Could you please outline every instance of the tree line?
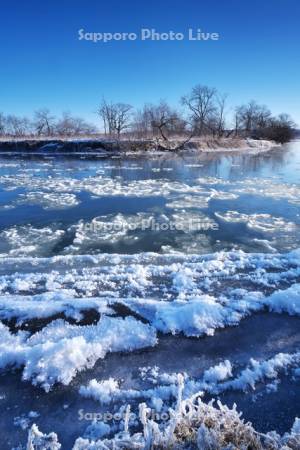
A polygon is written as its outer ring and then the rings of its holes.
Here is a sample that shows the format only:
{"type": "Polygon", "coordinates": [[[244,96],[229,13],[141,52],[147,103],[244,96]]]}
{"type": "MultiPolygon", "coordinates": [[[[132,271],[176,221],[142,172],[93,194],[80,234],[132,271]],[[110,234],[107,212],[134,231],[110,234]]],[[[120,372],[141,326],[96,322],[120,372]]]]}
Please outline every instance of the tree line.
{"type": "Polygon", "coordinates": [[[97,133],[97,130],[95,126],[90,124],[80,117],[74,117],[69,113],[63,113],[62,118],[56,118],[47,108],[43,108],[35,111],[33,119],[31,119],[14,115],[6,115],[0,112],[0,136],[24,137],[29,136],[42,136],[46,137],[55,136],[66,136],[87,135],[97,133]]]}
{"type": "MultiPolygon", "coordinates": [[[[218,92],[217,89],[202,85],[196,85],[189,93],[181,98],[180,107],[176,108],[169,105],[166,101],[162,100],[156,104],[148,103],[136,111],[131,104],[110,102],[103,98],[99,104],[96,112],[100,120],[101,127],[105,136],[118,139],[122,137],[133,137],[141,139],[151,139],[155,138],[167,141],[172,137],[190,139],[194,137],[246,137],[270,139],[280,142],[288,142],[293,136],[294,123],[288,114],[273,115],[267,106],[258,104],[254,101],[238,106],[233,110],[228,107],[228,96],[218,92]],[[231,120],[227,118],[230,112],[231,120]]],[[[59,118],[55,117],[46,107],[35,111],[33,119],[0,113],[0,136],[6,136],[21,137],[25,136],[54,137],[99,135],[99,129],[81,118],[73,116],[69,113],[65,113],[59,118]]]]}

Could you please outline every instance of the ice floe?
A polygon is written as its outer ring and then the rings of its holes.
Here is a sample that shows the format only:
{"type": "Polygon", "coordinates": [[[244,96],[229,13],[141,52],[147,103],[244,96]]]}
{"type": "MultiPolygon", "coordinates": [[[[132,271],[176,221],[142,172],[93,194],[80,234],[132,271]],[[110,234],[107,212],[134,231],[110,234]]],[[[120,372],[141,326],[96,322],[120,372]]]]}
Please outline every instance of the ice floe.
{"type": "Polygon", "coordinates": [[[102,243],[106,243],[113,244],[126,237],[129,239],[137,240],[139,238],[131,233],[138,230],[143,231],[150,229],[151,227],[151,223],[154,219],[154,215],[147,213],[138,213],[135,215],[126,215],[119,213],[118,214],[95,217],[90,221],[82,221],[69,227],[68,231],[75,234],[72,245],[65,249],[65,252],[73,254],[76,253],[83,254],[90,250],[97,249],[97,246],[102,243]]]}
{"type": "Polygon", "coordinates": [[[227,222],[238,223],[245,223],[248,227],[257,231],[268,232],[281,231],[290,232],[294,232],[296,229],[296,224],[281,217],[275,217],[270,214],[261,214],[257,213],[253,214],[249,214],[241,213],[237,211],[226,211],[225,213],[215,212],[216,217],[222,220],[227,222]]]}
{"type": "Polygon", "coordinates": [[[20,194],[16,204],[21,205],[35,205],[40,206],[45,209],[64,209],[75,206],[79,204],[79,202],[75,194],[69,193],[51,193],[40,191],[34,192],[29,192],[25,194],[20,194]]]}
{"type": "Polygon", "coordinates": [[[0,257],[7,256],[24,256],[28,255],[47,256],[55,246],[62,238],[64,235],[64,230],[59,229],[58,227],[52,226],[37,228],[30,225],[23,225],[19,226],[15,226],[6,229],[0,232],[0,257]]]}
{"type": "Polygon", "coordinates": [[[292,184],[276,182],[269,179],[247,178],[241,181],[238,181],[231,186],[230,191],[240,195],[243,194],[249,194],[262,197],[266,197],[271,198],[275,200],[286,200],[292,204],[299,205],[300,201],[300,188],[299,184],[292,184]]]}

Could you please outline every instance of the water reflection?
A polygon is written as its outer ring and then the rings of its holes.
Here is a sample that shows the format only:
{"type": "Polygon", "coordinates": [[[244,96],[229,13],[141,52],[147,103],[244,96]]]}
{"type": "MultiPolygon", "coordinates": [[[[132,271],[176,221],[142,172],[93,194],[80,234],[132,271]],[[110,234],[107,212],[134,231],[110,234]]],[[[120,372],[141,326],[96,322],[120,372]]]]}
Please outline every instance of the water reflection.
{"type": "Polygon", "coordinates": [[[223,153],[156,154],[130,155],[122,158],[80,159],[62,157],[52,158],[0,157],[1,251],[3,255],[17,250],[26,225],[31,236],[32,229],[40,231],[41,237],[46,227],[59,232],[59,241],[53,246],[44,245],[47,249],[46,256],[62,252],[91,253],[107,252],[118,253],[137,253],[146,251],[165,252],[205,253],[223,249],[239,248],[248,251],[286,251],[300,246],[299,217],[300,189],[299,184],[300,156],[300,142],[296,141],[263,154],[223,153]],[[137,218],[140,213],[148,214],[156,221],[163,221],[170,224],[178,214],[188,223],[195,216],[215,223],[219,226],[215,230],[171,229],[142,230],[139,226],[122,234],[116,240],[116,233],[98,236],[80,232],[80,224],[89,224],[98,217],[105,221],[114,220],[121,213],[121,222],[126,225],[129,215],[137,218]]]}

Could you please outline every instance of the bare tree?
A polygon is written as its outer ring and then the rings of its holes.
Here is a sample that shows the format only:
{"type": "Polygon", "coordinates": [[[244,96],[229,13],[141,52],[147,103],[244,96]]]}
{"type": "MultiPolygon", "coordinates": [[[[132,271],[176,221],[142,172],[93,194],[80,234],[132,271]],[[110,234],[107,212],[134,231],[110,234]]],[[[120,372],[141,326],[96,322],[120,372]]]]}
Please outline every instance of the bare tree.
{"type": "Polygon", "coordinates": [[[2,136],[6,134],[7,124],[5,115],[2,113],[0,113],[0,136],[2,136]]]}
{"type": "MultiPolygon", "coordinates": [[[[107,102],[103,97],[97,112],[103,123],[105,134],[118,138],[128,130],[141,138],[156,138],[157,148],[174,149],[181,148],[194,136],[207,134],[220,137],[224,136],[228,137],[235,133],[235,136],[270,139],[280,142],[285,142],[292,138],[296,126],[288,115],[284,113],[275,118],[266,106],[258,104],[253,100],[236,108],[234,115],[234,124],[231,129],[227,129],[226,122],[227,96],[219,93],[216,89],[199,84],[194,87],[188,95],[182,97],[181,102],[186,108],[186,116],[163,100],[156,104],[146,104],[134,114],[131,104],[107,102]]],[[[35,134],[39,136],[51,136],[56,134],[62,136],[91,135],[97,133],[97,128],[79,117],[75,117],[66,112],[57,120],[46,107],[35,111],[33,122],[25,117],[0,113],[0,137],[5,135],[18,137],[29,136],[35,134]]]]}
{"type": "Polygon", "coordinates": [[[242,123],[243,121],[240,107],[236,107],[235,109],[234,118],[234,123],[235,135],[236,137],[241,133],[242,129],[242,123]]]}
{"type": "Polygon", "coordinates": [[[44,135],[49,136],[53,135],[55,126],[55,117],[51,115],[50,111],[46,108],[43,108],[36,111],[35,110],[34,117],[34,127],[36,132],[38,136],[44,135]]]}
{"type": "Polygon", "coordinates": [[[94,126],[88,123],[84,119],[77,117],[72,117],[69,112],[64,112],[61,119],[59,119],[56,125],[55,129],[55,133],[61,136],[87,135],[95,133],[96,131],[94,126]]]}
{"type": "Polygon", "coordinates": [[[255,129],[259,129],[267,127],[269,125],[272,118],[272,115],[270,110],[264,105],[257,105],[256,118],[255,116],[254,125],[255,129]]]}
{"type": "Polygon", "coordinates": [[[31,134],[32,130],[32,128],[31,123],[29,119],[25,117],[20,117],[13,115],[8,115],[6,119],[7,129],[7,134],[14,135],[12,136],[20,137],[25,136],[31,134]]]}
{"type": "Polygon", "coordinates": [[[115,122],[115,128],[118,138],[119,139],[122,132],[129,128],[132,115],[132,106],[128,104],[121,103],[117,103],[115,106],[115,111],[116,115],[115,122]]]}
{"type": "Polygon", "coordinates": [[[74,134],[74,131],[73,120],[69,112],[64,112],[61,118],[57,121],[55,129],[55,133],[61,136],[70,136],[74,134]]]}
{"type": "Polygon", "coordinates": [[[226,110],[227,94],[221,94],[223,95],[218,94],[217,97],[216,104],[217,102],[216,117],[217,132],[219,136],[219,137],[223,136],[225,131],[226,125],[226,115],[225,117],[226,110]]]}
{"type": "Polygon", "coordinates": [[[168,139],[167,135],[169,130],[177,119],[176,111],[172,111],[168,104],[162,100],[157,106],[149,106],[149,114],[151,121],[151,125],[153,130],[158,132],[159,136],[163,138],[166,142],[168,139]]]}
{"type": "Polygon", "coordinates": [[[79,117],[73,117],[72,120],[73,128],[74,132],[73,130],[74,135],[78,134],[81,135],[86,135],[98,133],[96,127],[92,124],[89,123],[83,119],[79,117]]]}
{"type": "Polygon", "coordinates": [[[142,109],[136,111],[136,113],[134,114],[132,126],[132,130],[134,134],[141,138],[146,138],[153,137],[153,132],[151,120],[150,109],[150,105],[144,105],[142,109]]]}
{"type": "Polygon", "coordinates": [[[170,135],[183,134],[186,132],[186,123],[179,113],[179,112],[169,106],[165,101],[161,100],[158,105],[150,104],[146,104],[141,111],[138,111],[135,117],[133,128],[135,130],[143,136],[148,136],[150,133],[152,138],[154,136],[162,138],[166,142],[170,135]]]}
{"type": "Polygon", "coordinates": [[[235,131],[236,135],[247,136],[258,139],[268,139],[283,143],[289,141],[293,136],[295,124],[288,114],[282,114],[277,117],[273,117],[270,110],[264,105],[259,105],[254,100],[245,105],[242,105],[236,108],[235,117],[235,131]]]}
{"type": "Polygon", "coordinates": [[[295,122],[293,120],[290,115],[285,113],[282,113],[278,116],[277,120],[283,125],[287,126],[291,128],[295,128],[296,126],[295,122]]]}
{"type": "Polygon", "coordinates": [[[206,129],[208,124],[210,120],[212,120],[216,112],[216,99],[217,93],[216,89],[201,85],[197,85],[192,89],[191,93],[181,98],[182,104],[188,108],[190,114],[190,118],[191,124],[197,134],[202,135],[206,129]]]}
{"type": "Polygon", "coordinates": [[[103,98],[97,112],[102,120],[105,134],[109,134],[111,136],[116,135],[119,139],[122,132],[123,132],[130,127],[132,114],[132,106],[128,104],[122,103],[116,103],[108,102],[103,98]]]}
{"type": "Polygon", "coordinates": [[[98,114],[102,120],[105,134],[109,134],[110,136],[113,132],[114,116],[114,107],[112,103],[109,103],[103,98],[97,112],[98,114]]]}
{"type": "Polygon", "coordinates": [[[240,106],[236,108],[236,124],[238,124],[238,127],[247,133],[267,127],[270,121],[271,117],[271,113],[269,109],[264,105],[259,105],[254,101],[250,101],[248,104],[240,106]]]}
{"type": "Polygon", "coordinates": [[[278,117],[274,117],[270,118],[268,125],[265,127],[260,129],[257,137],[262,137],[266,139],[270,139],[280,143],[284,143],[290,141],[294,137],[295,133],[295,129],[296,125],[288,114],[282,113],[278,117]]]}

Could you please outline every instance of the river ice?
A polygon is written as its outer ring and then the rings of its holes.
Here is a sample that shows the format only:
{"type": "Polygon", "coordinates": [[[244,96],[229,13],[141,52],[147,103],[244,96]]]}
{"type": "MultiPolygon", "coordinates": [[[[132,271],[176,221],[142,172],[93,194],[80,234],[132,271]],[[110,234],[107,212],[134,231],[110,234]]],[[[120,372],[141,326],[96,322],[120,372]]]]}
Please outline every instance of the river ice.
{"type": "MultiPolygon", "coordinates": [[[[24,444],[29,428],[31,440],[41,446],[48,442],[56,449],[61,438],[65,449],[101,448],[101,440],[122,432],[146,448],[141,436],[139,419],[107,423],[100,420],[78,423],[77,413],[83,405],[89,411],[125,412],[127,403],[141,419],[144,413],[138,405],[143,402],[158,413],[177,406],[181,376],[184,384],[181,394],[182,402],[201,391],[204,397],[203,411],[216,417],[220,414],[206,405],[213,395],[225,400],[239,398],[246,417],[250,414],[252,401],[273,404],[276,395],[283,396],[286,379],[295,386],[299,385],[300,255],[299,207],[300,187],[288,159],[283,165],[278,148],[273,156],[222,156],[192,157],[183,161],[163,156],[145,160],[74,161],[62,160],[20,160],[16,163],[4,161],[0,167],[0,367],[4,389],[0,391],[0,401],[5,405],[4,420],[8,431],[13,426],[17,434],[10,433],[9,449],[24,444]],[[237,334],[248,323],[255,324],[253,333],[237,334]],[[63,415],[69,414],[66,437],[62,437],[63,415]],[[264,323],[267,328],[260,348],[259,336],[264,332],[264,323]],[[20,402],[14,395],[14,388],[21,391],[20,402]],[[44,401],[44,407],[38,404],[39,395],[44,401]],[[271,323],[277,323],[279,337],[271,323]],[[272,333],[272,344],[266,337],[272,333]],[[167,341],[168,353],[163,352],[167,341]]],[[[298,423],[289,431],[298,412],[295,401],[283,427],[269,415],[273,428],[297,435],[298,423]]],[[[232,413],[221,409],[228,420],[232,413]]],[[[105,442],[109,449],[116,444],[105,442]]],[[[261,430],[258,419],[254,424],[261,430]]]]}

